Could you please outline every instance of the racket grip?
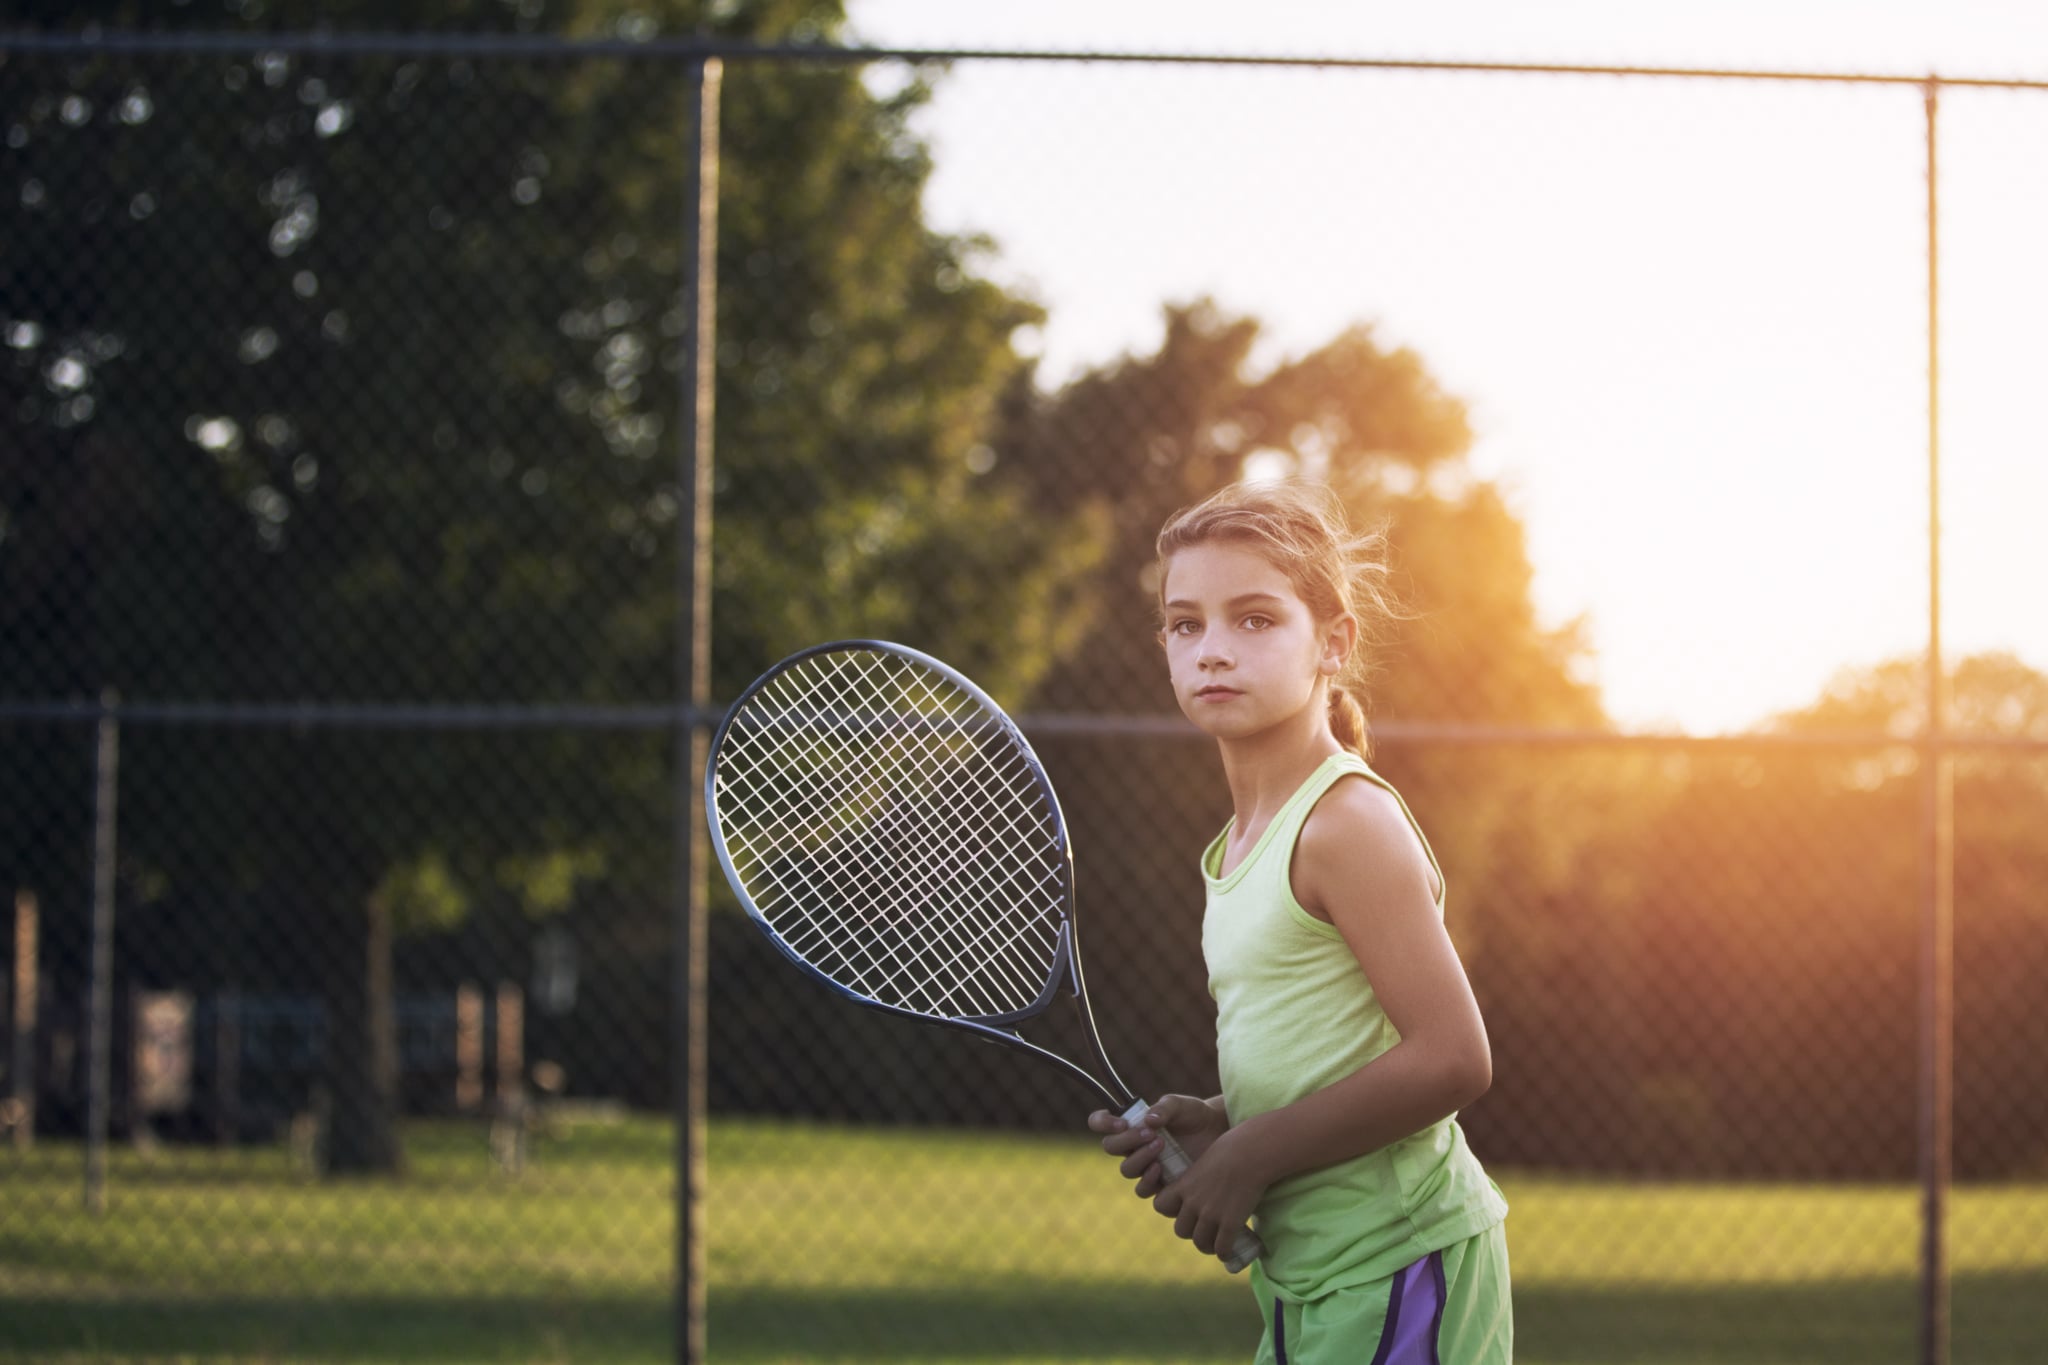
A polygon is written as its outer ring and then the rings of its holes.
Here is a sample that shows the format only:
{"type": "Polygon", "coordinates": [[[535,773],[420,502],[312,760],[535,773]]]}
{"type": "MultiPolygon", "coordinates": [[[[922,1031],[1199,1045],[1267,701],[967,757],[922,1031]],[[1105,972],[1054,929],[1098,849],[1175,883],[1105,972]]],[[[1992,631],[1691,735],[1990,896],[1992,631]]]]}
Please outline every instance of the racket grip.
{"type": "MultiPolygon", "coordinates": [[[[1224,1264],[1230,1273],[1237,1273],[1265,1255],[1266,1247],[1248,1225],[1239,1229],[1224,1264]]],[[[1170,1185],[1184,1175],[1193,1163],[1186,1152],[1171,1134],[1162,1130],[1158,1132],[1163,1144],[1159,1159],[1165,1182],[1170,1185]]],[[[1150,1103],[1141,1098],[1122,1114],[1126,1122],[1135,1125],[1143,1125],[1150,1103]]]]}

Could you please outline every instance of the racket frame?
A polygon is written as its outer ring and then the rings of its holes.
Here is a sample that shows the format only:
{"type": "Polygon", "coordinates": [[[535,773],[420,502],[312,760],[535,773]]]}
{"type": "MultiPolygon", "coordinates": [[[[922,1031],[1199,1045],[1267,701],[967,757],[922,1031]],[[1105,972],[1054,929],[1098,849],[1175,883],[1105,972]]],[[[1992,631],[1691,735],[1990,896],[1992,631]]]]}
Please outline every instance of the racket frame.
{"type": "Polygon", "coordinates": [[[1067,826],[1050,778],[1022,731],[1004,709],[970,679],[941,660],[899,643],[872,639],[848,639],[815,644],[786,657],[750,683],[726,710],[709,744],[704,777],[704,800],[712,847],[728,883],[756,928],[793,964],[846,999],[881,1013],[955,1029],[997,1044],[1022,1050],[1054,1063],[1096,1091],[1115,1112],[1122,1112],[1139,1098],[1117,1074],[1103,1044],[1089,1004],[1078,944],[1074,866],[1067,826]],[[1036,1000],[1020,1009],[992,1015],[952,1016],[924,1012],[878,1000],[849,987],[813,965],[787,943],[752,898],[728,854],[717,788],[718,760],[729,731],[754,696],[806,660],[823,654],[867,652],[893,656],[943,676],[977,703],[985,715],[1003,730],[1025,763],[1050,815],[1059,882],[1060,920],[1051,968],[1036,1000]],[[1101,1078],[1066,1056],[1030,1041],[1017,1031],[1024,1023],[1047,1013],[1064,985],[1073,998],[1090,1053],[1103,1070],[1101,1078]]]}

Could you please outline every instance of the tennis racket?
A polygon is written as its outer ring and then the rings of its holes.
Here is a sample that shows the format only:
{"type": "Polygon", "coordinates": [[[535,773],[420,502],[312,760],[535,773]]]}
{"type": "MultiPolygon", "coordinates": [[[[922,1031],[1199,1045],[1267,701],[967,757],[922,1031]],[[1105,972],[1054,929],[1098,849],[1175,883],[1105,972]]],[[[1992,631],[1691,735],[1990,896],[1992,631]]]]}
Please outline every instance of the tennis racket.
{"type": "MultiPolygon", "coordinates": [[[[754,924],[795,964],[853,1002],[889,1014],[951,1027],[1040,1057],[1083,1081],[1133,1124],[1150,1108],[1115,1074],[1089,1009],[1076,933],[1072,861],[1065,823],[1049,779],[1025,737],[998,705],[958,671],[915,650],[885,642],[857,640],[818,645],[782,660],[743,691],[713,735],[705,781],[709,829],[720,866],[754,924]],[[1019,1026],[1046,1013],[1062,990],[1072,994],[1096,1071],[1022,1037],[1019,1026]]],[[[1255,1233],[1239,1231],[1225,1263],[1233,1273],[1265,1253],[1255,1233]]],[[[1169,1184],[1187,1171],[1190,1159],[1171,1135],[1164,1134],[1160,1167],[1169,1184]]]]}

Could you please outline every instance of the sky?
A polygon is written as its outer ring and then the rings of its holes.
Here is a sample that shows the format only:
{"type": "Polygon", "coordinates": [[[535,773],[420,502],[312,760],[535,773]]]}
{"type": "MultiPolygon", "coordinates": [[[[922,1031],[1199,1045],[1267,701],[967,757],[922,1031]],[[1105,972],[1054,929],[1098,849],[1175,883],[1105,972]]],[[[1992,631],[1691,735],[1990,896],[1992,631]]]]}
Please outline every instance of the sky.
{"type": "MultiPolygon", "coordinates": [[[[1839,670],[1924,651],[1927,635],[1928,332],[1926,118],[1919,88],[1424,73],[962,63],[944,76],[920,126],[936,157],[927,212],[941,230],[984,232],[998,244],[985,272],[1043,301],[1050,317],[1035,345],[1047,384],[1159,341],[1162,303],[1207,295],[1268,325],[1263,364],[1311,349],[1355,323],[1417,353],[1474,417],[1473,468],[1503,486],[1528,531],[1537,606],[1547,624],[1582,623],[1608,710],[1626,728],[1729,732],[1814,701],[1839,670]]],[[[849,0],[850,40],[874,45],[1080,51],[1210,52],[1556,64],[1708,67],[2048,80],[2048,5],[1724,0],[1715,6],[1446,0],[1376,3],[1042,0],[1020,7],[944,0],[849,0]]],[[[1939,110],[1943,656],[2006,649],[2048,671],[2048,539],[2035,523],[2048,502],[2048,412],[2026,400],[2048,368],[2048,92],[1948,90],[1939,110]]]]}

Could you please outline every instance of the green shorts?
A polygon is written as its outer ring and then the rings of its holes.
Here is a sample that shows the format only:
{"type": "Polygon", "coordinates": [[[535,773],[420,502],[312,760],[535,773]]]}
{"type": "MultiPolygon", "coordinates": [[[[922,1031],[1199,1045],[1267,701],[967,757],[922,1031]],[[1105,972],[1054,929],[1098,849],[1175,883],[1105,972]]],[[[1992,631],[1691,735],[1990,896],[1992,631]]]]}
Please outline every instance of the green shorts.
{"type": "Polygon", "coordinates": [[[1513,1328],[1508,1256],[1504,1223],[1428,1256],[1386,1278],[1334,1292],[1311,1302],[1292,1302],[1263,1291],[1259,1295],[1265,1328],[1256,1361],[1261,1365],[1511,1365],[1513,1328]]]}

